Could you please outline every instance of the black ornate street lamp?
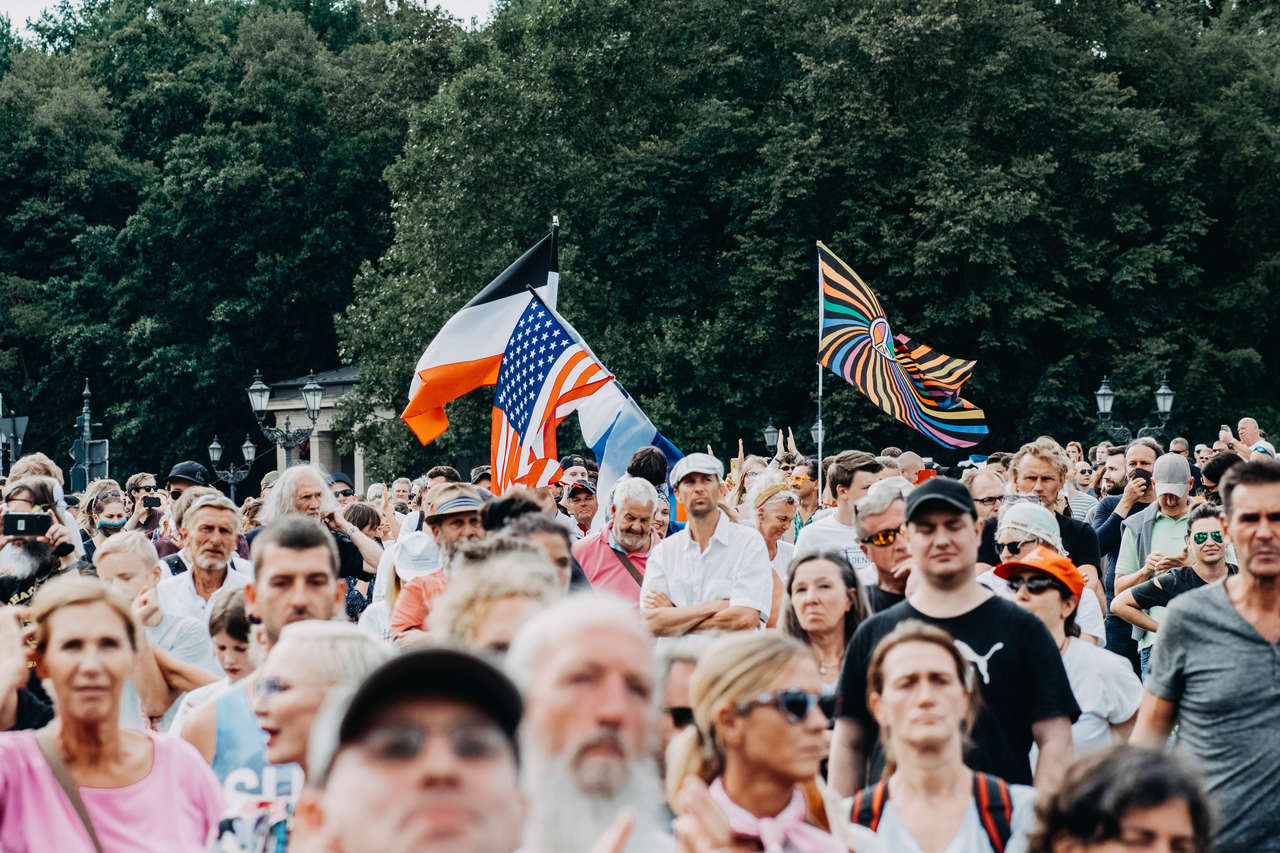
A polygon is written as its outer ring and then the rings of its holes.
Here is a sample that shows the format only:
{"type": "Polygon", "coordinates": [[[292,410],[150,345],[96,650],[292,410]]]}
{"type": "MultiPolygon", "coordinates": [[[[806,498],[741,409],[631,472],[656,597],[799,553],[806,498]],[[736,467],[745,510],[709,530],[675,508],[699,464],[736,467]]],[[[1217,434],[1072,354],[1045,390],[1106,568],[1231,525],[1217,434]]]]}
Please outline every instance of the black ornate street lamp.
{"type": "Polygon", "coordinates": [[[309,438],[319,417],[323,388],[316,381],[314,372],[309,372],[307,382],[301,390],[305,411],[311,423],[310,427],[291,428],[290,418],[286,416],[283,429],[264,425],[264,421],[272,389],[263,382],[260,371],[255,371],[254,381],[247,391],[251,406],[263,435],[272,443],[285,449],[285,468],[291,464],[291,451],[309,438]]]}
{"type": "MultiPolygon", "coordinates": [[[[1135,439],[1134,433],[1125,425],[1112,422],[1115,395],[1110,386],[1108,378],[1104,377],[1098,389],[1094,392],[1100,424],[1112,440],[1123,445],[1135,439]]],[[[1169,388],[1166,376],[1154,394],[1157,412],[1160,421],[1159,425],[1149,425],[1141,427],[1137,432],[1137,438],[1161,436],[1170,417],[1175,393],[1169,388]]]]}
{"type": "Polygon", "coordinates": [[[235,486],[246,478],[256,458],[256,447],[247,433],[246,439],[240,450],[245,462],[241,465],[232,465],[226,469],[217,468],[223,454],[223,447],[216,436],[208,447],[208,453],[214,472],[220,481],[226,482],[230,489],[231,500],[235,502],[235,486]]]}

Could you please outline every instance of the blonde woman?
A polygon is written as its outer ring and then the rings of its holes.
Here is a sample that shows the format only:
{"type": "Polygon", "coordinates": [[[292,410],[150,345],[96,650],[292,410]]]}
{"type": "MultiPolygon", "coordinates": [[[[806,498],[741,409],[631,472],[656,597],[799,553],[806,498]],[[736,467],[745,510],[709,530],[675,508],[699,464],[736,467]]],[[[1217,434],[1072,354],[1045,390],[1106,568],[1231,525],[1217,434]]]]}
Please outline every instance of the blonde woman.
{"type": "MultiPolygon", "coordinates": [[[[122,689],[136,667],[140,629],[127,602],[97,579],[73,575],[50,581],[36,594],[30,614],[34,627],[36,673],[52,688],[57,716],[41,730],[0,733],[0,849],[8,851],[142,851],[195,853],[209,848],[222,806],[222,792],[216,777],[195,749],[182,740],[119,726],[122,689]]],[[[0,618],[13,624],[15,613],[0,610],[0,618]]]]}
{"type": "Polygon", "coordinates": [[[872,829],[888,849],[900,853],[941,853],[946,850],[967,853],[1020,853],[1026,849],[1026,835],[1035,824],[1034,789],[973,771],[964,764],[963,748],[979,707],[973,668],[946,630],[916,620],[903,621],[878,644],[872,656],[867,681],[868,706],[876,720],[887,756],[883,779],[854,795],[846,812],[851,822],[872,829]]]}
{"type": "Polygon", "coordinates": [[[693,673],[690,686],[694,723],[675,736],[667,749],[667,792],[677,814],[676,831],[678,841],[711,802],[727,820],[734,839],[728,850],[763,850],[767,853],[845,853],[850,847],[829,833],[831,823],[817,778],[825,747],[826,715],[820,710],[821,680],[813,656],[803,644],[779,632],[766,632],[725,637],[704,654],[693,673]]]}

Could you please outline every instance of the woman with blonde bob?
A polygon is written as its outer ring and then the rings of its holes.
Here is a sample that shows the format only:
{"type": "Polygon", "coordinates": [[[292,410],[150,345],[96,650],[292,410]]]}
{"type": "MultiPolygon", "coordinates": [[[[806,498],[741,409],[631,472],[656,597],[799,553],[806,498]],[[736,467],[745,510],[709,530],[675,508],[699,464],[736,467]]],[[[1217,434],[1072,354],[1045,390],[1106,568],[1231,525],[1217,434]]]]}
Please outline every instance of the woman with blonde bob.
{"type": "Polygon", "coordinates": [[[888,850],[916,853],[951,850],[967,853],[1020,853],[1026,849],[1026,836],[1035,823],[1034,789],[973,771],[964,764],[963,748],[980,705],[973,668],[946,630],[917,620],[903,621],[877,645],[868,668],[867,703],[878,724],[886,758],[883,780],[855,794],[846,812],[852,822],[872,829],[888,850]]]}
{"type": "MultiPolygon", "coordinates": [[[[51,581],[38,592],[33,603],[36,672],[53,689],[56,717],[43,730],[0,733],[0,849],[8,851],[165,851],[204,851],[214,836],[222,806],[221,785],[197,751],[184,741],[119,726],[122,688],[133,672],[140,629],[127,602],[95,578],[72,576],[51,581]]],[[[13,611],[0,612],[0,619],[15,620],[13,611]]]]}
{"type": "Polygon", "coordinates": [[[674,737],[667,751],[667,793],[677,814],[676,829],[678,839],[685,822],[712,803],[726,818],[735,840],[732,850],[763,850],[769,853],[845,853],[850,847],[830,834],[830,818],[816,777],[825,751],[826,715],[820,710],[821,680],[811,651],[795,639],[773,631],[721,638],[704,654],[693,673],[690,686],[694,723],[674,737]]]}

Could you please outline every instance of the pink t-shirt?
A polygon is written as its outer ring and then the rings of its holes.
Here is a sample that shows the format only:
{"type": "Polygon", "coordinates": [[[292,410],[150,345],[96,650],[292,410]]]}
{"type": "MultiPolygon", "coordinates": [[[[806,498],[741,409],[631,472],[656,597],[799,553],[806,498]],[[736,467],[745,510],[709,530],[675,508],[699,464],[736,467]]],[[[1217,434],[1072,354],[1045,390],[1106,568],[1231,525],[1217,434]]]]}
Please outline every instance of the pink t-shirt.
{"type": "MultiPolygon", "coordinates": [[[[78,788],[105,853],[194,853],[207,850],[214,836],[223,806],[222,792],[215,775],[192,745],[176,737],[147,733],[155,743],[152,771],[139,782],[120,788],[78,788]]],[[[88,834],[36,744],[34,731],[0,732],[0,849],[8,853],[91,853],[93,849],[88,834]]]]}
{"type": "MultiPolygon", "coordinates": [[[[640,586],[615,555],[609,541],[610,525],[600,532],[574,543],[571,553],[581,566],[593,590],[605,590],[630,599],[638,605],[640,601],[640,586]]],[[[649,554],[659,540],[654,533],[648,553],[627,555],[643,579],[649,554]]]]}

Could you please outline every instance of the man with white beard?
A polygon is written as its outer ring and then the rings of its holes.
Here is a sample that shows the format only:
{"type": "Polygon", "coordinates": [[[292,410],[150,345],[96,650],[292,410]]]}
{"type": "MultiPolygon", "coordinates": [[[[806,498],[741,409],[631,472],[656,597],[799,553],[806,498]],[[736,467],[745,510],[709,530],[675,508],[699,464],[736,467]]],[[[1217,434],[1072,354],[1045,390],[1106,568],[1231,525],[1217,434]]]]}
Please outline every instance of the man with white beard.
{"type": "Polygon", "coordinates": [[[634,606],[619,597],[600,593],[585,593],[568,597],[534,616],[515,637],[506,661],[507,672],[524,693],[525,713],[521,727],[523,771],[531,807],[521,853],[586,853],[609,832],[624,809],[635,817],[624,845],[615,849],[638,853],[673,850],[673,841],[662,830],[663,801],[653,749],[657,720],[653,698],[655,674],[650,638],[634,606]]]}

